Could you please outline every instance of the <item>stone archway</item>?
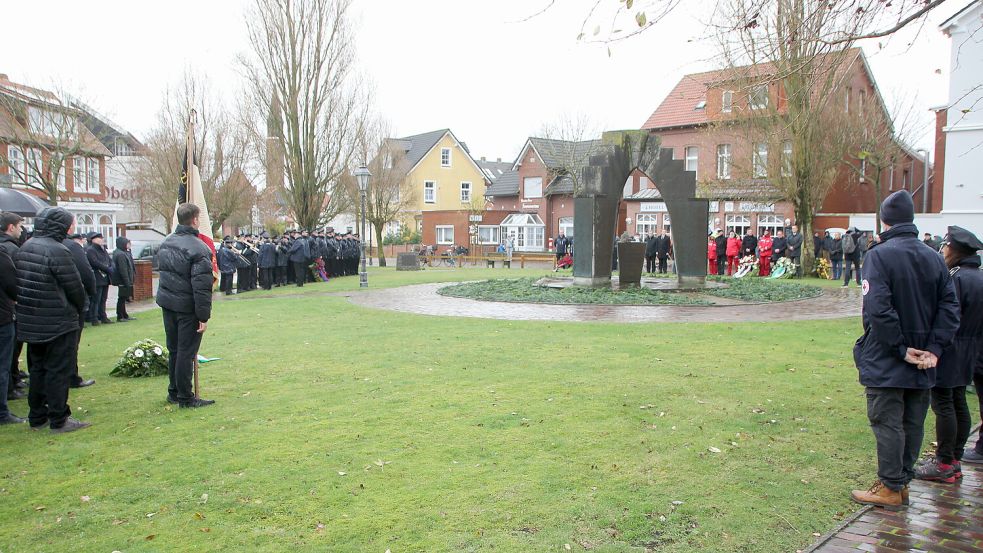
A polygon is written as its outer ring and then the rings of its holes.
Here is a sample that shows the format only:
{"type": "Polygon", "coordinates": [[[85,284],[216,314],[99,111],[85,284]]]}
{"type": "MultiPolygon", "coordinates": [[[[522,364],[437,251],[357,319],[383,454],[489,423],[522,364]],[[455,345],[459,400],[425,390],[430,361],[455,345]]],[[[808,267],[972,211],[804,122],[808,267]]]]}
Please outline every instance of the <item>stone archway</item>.
{"type": "Polygon", "coordinates": [[[606,286],[610,284],[618,205],[622,198],[624,184],[631,172],[638,169],[645,173],[655,184],[665,202],[673,224],[673,241],[678,281],[681,287],[703,287],[706,278],[705,243],[706,220],[709,206],[708,200],[696,198],[695,173],[684,169],[684,161],[673,159],[672,149],[661,147],[661,139],[644,131],[612,131],[602,134],[602,148],[581,171],[581,186],[574,193],[575,208],[574,213],[575,234],[578,238],[574,263],[574,284],[584,286],[606,286]]]}

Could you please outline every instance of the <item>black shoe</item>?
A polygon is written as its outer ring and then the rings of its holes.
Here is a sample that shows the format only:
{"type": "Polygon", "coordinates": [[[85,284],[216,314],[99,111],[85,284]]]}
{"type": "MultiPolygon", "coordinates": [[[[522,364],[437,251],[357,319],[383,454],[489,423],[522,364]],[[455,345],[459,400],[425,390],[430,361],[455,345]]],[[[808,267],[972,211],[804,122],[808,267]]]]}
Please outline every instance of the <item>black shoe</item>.
{"type": "Polygon", "coordinates": [[[203,407],[214,404],[216,402],[213,400],[202,399],[194,399],[188,402],[183,402],[179,404],[180,408],[196,408],[203,407]]]}
{"type": "Polygon", "coordinates": [[[129,320],[130,319],[117,317],[116,322],[122,323],[125,322],[129,322],[129,320]]]}
{"type": "Polygon", "coordinates": [[[17,424],[24,423],[26,419],[21,418],[14,415],[10,413],[4,418],[0,419],[0,425],[17,424]]]}
{"type": "Polygon", "coordinates": [[[91,423],[80,421],[72,417],[68,417],[64,424],[60,427],[51,429],[51,433],[66,433],[78,430],[91,426],[91,423]]]}
{"type": "Polygon", "coordinates": [[[177,399],[172,397],[173,396],[168,395],[166,399],[167,403],[169,404],[173,404],[175,405],[179,403],[177,399]]]}
{"type": "Polygon", "coordinates": [[[28,396],[22,391],[17,389],[13,389],[8,392],[7,397],[8,401],[12,401],[22,399],[28,396]]]}
{"type": "Polygon", "coordinates": [[[18,370],[17,373],[17,378],[21,380],[25,380],[29,378],[29,374],[23,371],[18,370]]]}
{"type": "Polygon", "coordinates": [[[45,422],[38,425],[30,425],[30,429],[33,431],[40,431],[46,429],[49,423],[45,422]]]}
{"type": "Polygon", "coordinates": [[[107,318],[108,319],[104,319],[100,320],[101,324],[113,324],[113,321],[107,318]]]}
{"type": "Polygon", "coordinates": [[[90,386],[96,383],[94,379],[84,379],[73,383],[69,386],[72,388],[82,388],[90,386]]]}
{"type": "Polygon", "coordinates": [[[979,453],[974,449],[972,448],[965,451],[960,461],[971,464],[983,464],[983,454],[979,453]]]}
{"type": "Polygon", "coordinates": [[[97,326],[101,324],[101,322],[99,321],[91,321],[90,324],[92,327],[97,326]]]}

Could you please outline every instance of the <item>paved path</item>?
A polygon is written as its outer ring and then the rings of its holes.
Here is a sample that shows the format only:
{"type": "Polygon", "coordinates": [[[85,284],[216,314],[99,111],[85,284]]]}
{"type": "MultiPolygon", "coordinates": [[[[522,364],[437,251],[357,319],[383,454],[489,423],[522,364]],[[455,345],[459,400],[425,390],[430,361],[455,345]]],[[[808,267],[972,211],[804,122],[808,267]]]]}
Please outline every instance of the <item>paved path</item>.
{"type": "MultiPolygon", "coordinates": [[[[811,553],[837,553],[861,551],[891,553],[906,551],[918,551],[938,553],[983,552],[983,466],[963,464],[963,479],[954,484],[935,483],[916,480],[911,483],[910,492],[911,506],[897,513],[871,507],[862,509],[845,525],[824,537],[806,552],[811,553]]],[[[967,444],[971,448],[976,440],[974,435],[967,444]]]]}
{"type": "Polygon", "coordinates": [[[351,302],[360,306],[417,314],[512,320],[525,320],[640,323],[647,322],[755,322],[766,321],[832,319],[860,315],[862,299],[859,288],[842,289],[823,289],[823,295],[817,298],[781,303],[729,306],[637,306],[561,305],[491,302],[441,296],[436,292],[439,288],[457,283],[439,283],[408,286],[354,293],[349,296],[351,302]]]}

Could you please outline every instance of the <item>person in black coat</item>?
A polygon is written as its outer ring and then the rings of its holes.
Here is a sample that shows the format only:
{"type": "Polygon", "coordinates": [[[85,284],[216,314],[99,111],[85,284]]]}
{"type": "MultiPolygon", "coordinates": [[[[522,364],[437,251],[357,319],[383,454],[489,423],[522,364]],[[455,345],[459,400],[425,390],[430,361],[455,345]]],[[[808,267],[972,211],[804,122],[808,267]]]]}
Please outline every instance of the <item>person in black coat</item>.
{"type": "Polygon", "coordinates": [[[126,302],[134,296],[135,274],[135,264],[130,251],[130,240],[124,237],[116,237],[116,248],[111,256],[113,268],[111,283],[118,288],[116,311],[118,322],[128,322],[136,319],[129,316],[126,310],[126,302]]]}
{"type": "Polygon", "coordinates": [[[335,278],[333,277],[341,276],[339,271],[338,260],[340,252],[340,244],[338,238],[333,230],[329,230],[326,241],[325,259],[326,269],[329,277],[335,278]]]}
{"type": "Polygon", "coordinates": [[[307,269],[310,257],[309,247],[306,239],[302,238],[294,231],[294,239],[288,251],[288,258],[293,270],[295,282],[297,286],[302,287],[307,279],[307,269]]]}
{"type": "Polygon", "coordinates": [[[727,238],[721,229],[716,229],[716,236],[714,240],[717,256],[716,260],[718,269],[717,274],[722,275],[726,274],[727,254],[726,255],[727,243],[727,238]]]}
{"type": "Polygon", "coordinates": [[[14,213],[2,212],[0,216],[0,425],[24,423],[23,419],[12,414],[8,407],[8,391],[16,389],[11,385],[17,383],[11,377],[12,359],[16,341],[16,332],[14,312],[19,285],[14,260],[18,248],[15,243],[22,231],[22,217],[14,213]]]}
{"type": "Polygon", "coordinates": [[[201,341],[211,315],[213,279],[210,248],[198,237],[199,208],[190,202],[178,206],[176,213],[179,224],[171,235],[167,236],[162,243],[158,254],[159,284],[156,302],[162,309],[163,321],[166,338],[166,346],[169,351],[169,383],[167,400],[184,408],[195,408],[210,405],[215,401],[199,398],[193,387],[194,366],[201,341]]]}
{"type": "Polygon", "coordinates": [[[779,229],[776,232],[773,242],[771,259],[772,257],[772,266],[774,266],[779,259],[787,256],[787,240],[784,231],[779,229]]]}
{"type": "MultiPolygon", "coordinates": [[[[983,350],[983,274],[980,270],[981,260],[976,252],[983,249],[983,242],[971,232],[958,226],[949,226],[942,253],[953,281],[960,308],[960,324],[952,344],[944,350],[939,359],[935,386],[931,391],[931,406],[936,418],[936,459],[918,467],[916,478],[953,484],[961,475],[961,461],[964,457],[964,445],[969,437],[971,429],[971,417],[966,398],[966,387],[974,381],[974,370],[983,350]]],[[[983,449],[970,457],[983,461],[983,449]]]]}
{"type": "Polygon", "coordinates": [[[959,325],[959,306],[954,286],[943,258],[920,241],[914,223],[914,205],[910,194],[903,190],[887,196],[879,209],[885,229],[878,244],[869,250],[863,277],[863,335],[855,344],[853,353],[861,384],[865,386],[868,418],[877,444],[878,480],[869,490],[853,490],[852,497],[858,503],[898,509],[905,503],[906,488],[915,474],[914,465],[920,453],[929,401],[929,390],[936,385],[938,359],[953,340],[959,325]]]}
{"type": "Polygon", "coordinates": [[[47,424],[54,433],[71,432],[91,425],[71,417],[68,401],[71,375],[77,359],[77,334],[86,296],[79,272],[67,247],[62,243],[75,224],[73,216],[62,207],[48,207],[35,218],[34,236],[22,246],[15,259],[19,287],[16,309],[18,339],[28,344],[28,362],[30,369],[30,384],[28,400],[30,408],[29,421],[32,429],[40,430],[47,424]]]}
{"type": "Polygon", "coordinates": [[[645,253],[646,273],[655,273],[657,251],[657,247],[658,237],[654,235],[648,235],[645,240],[645,253]]]}
{"type": "Polygon", "coordinates": [[[220,291],[226,295],[232,295],[232,289],[234,277],[236,270],[236,263],[237,255],[232,248],[232,240],[230,236],[225,236],[221,245],[216,254],[216,260],[219,268],[220,276],[220,291]]]}
{"type": "Polygon", "coordinates": [[[664,229],[661,230],[656,243],[656,253],[658,260],[658,272],[664,274],[668,273],[668,260],[672,253],[672,245],[671,238],[664,229]]]}
{"type": "Polygon", "coordinates": [[[259,248],[258,260],[259,274],[259,282],[261,287],[266,290],[270,290],[274,282],[274,273],[276,265],[276,247],[268,238],[263,240],[259,248]]]}
{"type": "MultiPolygon", "coordinates": [[[[94,273],[88,261],[84,247],[86,240],[84,236],[75,232],[62,241],[71,254],[76,268],[79,272],[86,296],[85,305],[78,322],[78,328],[76,340],[76,350],[79,346],[90,302],[97,292],[94,273]]],[[[95,385],[95,379],[85,379],[80,376],[78,364],[76,355],[69,387],[80,388],[95,385]]]]}
{"type": "Polygon", "coordinates": [[[285,236],[281,236],[276,242],[276,251],[275,286],[279,287],[287,285],[287,269],[289,265],[289,258],[288,254],[289,248],[289,241],[285,236]]]}
{"type": "MultiPolygon", "coordinates": [[[[8,357],[0,356],[0,370],[4,370],[9,374],[7,391],[4,397],[10,401],[26,398],[26,393],[22,391],[26,386],[28,375],[19,371],[19,360],[24,343],[16,339],[15,327],[11,326],[10,331],[14,333],[12,349],[8,357]],[[5,365],[1,359],[9,359],[5,365]]],[[[3,212],[3,223],[0,227],[0,249],[14,262],[20,245],[25,241],[27,232],[22,227],[23,218],[13,213],[3,212]]],[[[13,311],[11,311],[11,321],[13,322],[13,311]]],[[[16,272],[11,273],[16,280],[16,272]]]]}
{"type": "Polygon", "coordinates": [[[756,252],[758,240],[751,227],[748,227],[745,235],[742,239],[741,250],[741,257],[745,257],[749,256],[756,257],[756,252]]]}
{"type": "Polygon", "coordinates": [[[106,312],[106,304],[108,296],[108,289],[111,280],[112,264],[111,257],[105,248],[103,234],[96,232],[92,232],[87,236],[88,244],[86,248],[87,259],[95,275],[96,293],[90,298],[88,315],[87,319],[93,326],[112,323],[106,312]]]}

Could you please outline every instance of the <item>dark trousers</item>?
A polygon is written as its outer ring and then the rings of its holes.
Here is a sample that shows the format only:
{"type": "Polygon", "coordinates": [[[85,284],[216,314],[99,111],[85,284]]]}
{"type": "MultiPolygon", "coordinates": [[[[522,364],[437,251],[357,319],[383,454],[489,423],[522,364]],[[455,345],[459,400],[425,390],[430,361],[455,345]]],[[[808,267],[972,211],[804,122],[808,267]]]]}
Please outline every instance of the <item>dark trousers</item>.
{"type": "Polygon", "coordinates": [[[964,450],[964,446],[970,434],[971,428],[971,418],[966,398],[966,386],[951,388],[932,388],[931,393],[931,407],[936,417],[936,431],[937,445],[936,454],[938,461],[947,464],[952,464],[953,460],[961,460],[964,450]]]}
{"type": "Polygon", "coordinates": [[[275,269],[275,284],[278,286],[284,286],[287,282],[287,266],[277,266],[275,269]]]}
{"type": "Polygon", "coordinates": [[[838,260],[831,260],[832,270],[832,279],[838,281],[842,276],[842,267],[843,263],[842,258],[838,260]]]}
{"type": "Polygon", "coordinates": [[[861,283],[860,262],[859,257],[846,257],[844,260],[843,276],[844,274],[844,285],[848,285],[851,279],[851,275],[855,270],[855,278],[858,285],[861,283]]]}
{"type": "Polygon", "coordinates": [[[274,270],[271,266],[271,268],[260,268],[259,271],[260,286],[266,290],[270,290],[274,283],[273,276],[274,270]]]}
{"type": "Polygon", "coordinates": [[[726,254],[722,255],[718,253],[718,257],[716,261],[717,265],[717,274],[722,275],[726,274],[727,259],[726,254]]]}
{"type": "Polygon", "coordinates": [[[79,374],[78,357],[77,353],[79,350],[82,331],[81,327],[75,334],[75,348],[76,354],[74,358],[72,375],[70,379],[70,386],[77,386],[83,382],[83,380],[79,374]]]}
{"type": "Polygon", "coordinates": [[[0,419],[6,418],[9,413],[7,401],[8,386],[12,386],[11,376],[11,372],[7,369],[11,364],[14,349],[16,341],[15,338],[16,334],[15,323],[11,322],[6,324],[0,325],[0,366],[5,369],[0,371],[0,419]]]}
{"type": "Polygon", "coordinates": [[[658,258],[658,272],[664,274],[668,273],[668,256],[663,256],[659,255],[658,258]]]}
{"type": "Polygon", "coordinates": [[[297,286],[302,287],[306,280],[307,276],[306,263],[302,262],[291,262],[293,269],[294,274],[295,282],[297,286]]]}
{"type": "Polygon", "coordinates": [[[70,383],[77,357],[77,348],[78,332],[68,332],[48,342],[28,344],[28,362],[30,377],[30,386],[28,400],[30,409],[29,420],[31,426],[36,427],[48,423],[51,428],[61,428],[71,413],[68,401],[70,383]]]}
{"type": "Polygon", "coordinates": [[[220,280],[220,291],[226,294],[231,294],[233,285],[233,281],[234,273],[221,273],[220,280]]]}
{"type": "Polygon", "coordinates": [[[292,263],[288,262],[288,264],[286,267],[286,273],[287,283],[291,284],[295,282],[294,267],[292,263]]]}
{"type": "MultiPolygon", "coordinates": [[[[982,419],[983,417],[983,375],[978,368],[974,376],[974,384],[976,393],[979,403],[979,411],[982,419]]],[[[981,431],[975,446],[975,451],[978,453],[983,454],[983,431],[981,431]]]]}
{"type": "Polygon", "coordinates": [[[929,404],[930,390],[867,387],[866,391],[868,419],[876,440],[877,448],[878,477],[883,484],[896,492],[907,485],[914,477],[914,465],[918,458],[924,434],[924,424],[929,404]]]}
{"type": "Polygon", "coordinates": [[[236,291],[240,293],[249,290],[249,283],[248,278],[249,268],[237,269],[236,291]]]}
{"type": "Polygon", "coordinates": [[[89,309],[86,319],[89,322],[104,321],[109,320],[106,311],[106,304],[108,296],[108,285],[104,286],[97,286],[95,293],[90,299],[89,309]]]}
{"type": "Polygon", "coordinates": [[[126,302],[129,296],[126,296],[121,293],[117,298],[116,309],[117,320],[127,319],[129,317],[126,308],[126,302]]]}
{"type": "Polygon", "coordinates": [[[181,313],[162,309],[164,329],[166,336],[166,346],[169,351],[169,379],[168,396],[175,399],[180,403],[188,403],[194,399],[193,380],[193,369],[202,337],[198,330],[199,322],[193,313],[181,313]]]}
{"type": "Polygon", "coordinates": [[[646,256],[645,260],[646,264],[645,272],[650,273],[654,273],[656,264],[654,256],[646,256]]]}

